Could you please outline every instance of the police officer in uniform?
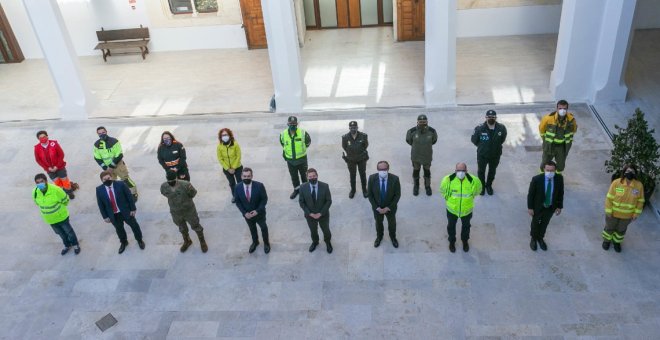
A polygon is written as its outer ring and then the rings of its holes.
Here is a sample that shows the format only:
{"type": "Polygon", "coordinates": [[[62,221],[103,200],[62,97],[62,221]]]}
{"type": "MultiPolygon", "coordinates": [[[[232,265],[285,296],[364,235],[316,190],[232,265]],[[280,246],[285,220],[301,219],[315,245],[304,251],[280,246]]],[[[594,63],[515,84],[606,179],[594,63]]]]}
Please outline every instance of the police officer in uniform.
{"type": "Polygon", "coordinates": [[[297,117],[291,115],[288,119],[288,128],[281,132],[280,137],[280,143],[283,149],[283,157],[287,163],[294,190],[290,196],[290,199],[295,199],[299,192],[300,184],[307,182],[307,178],[306,174],[308,167],[307,154],[307,149],[311,143],[311,139],[308,133],[304,130],[297,127],[298,125],[297,117]]]}
{"type": "Polygon", "coordinates": [[[411,157],[413,168],[413,178],[414,180],[413,195],[417,196],[419,193],[420,178],[419,177],[421,168],[424,168],[424,183],[426,194],[432,196],[431,183],[431,175],[430,170],[433,153],[432,146],[437,142],[438,136],[436,130],[428,125],[428,120],[426,115],[420,114],[417,119],[417,125],[407,131],[406,137],[406,141],[411,147],[411,157]]]}
{"type": "Polygon", "coordinates": [[[368,141],[368,134],[358,131],[358,125],[356,121],[351,121],[349,124],[349,133],[342,136],[342,146],[344,153],[342,157],[347,164],[350,176],[350,180],[351,190],[349,194],[349,198],[353,198],[356,192],[356,168],[359,172],[363,196],[368,197],[367,189],[366,168],[366,163],[369,158],[367,150],[369,144],[368,141]]]}
{"type": "Polygon", "coordinates": [[[493,195],[492,183],[493,183],[502,152],[502,146],[506,139],[507,133],[506,127],[502,124],[496,122],[496,111],[489,109],[486,113],[486,122],[475,127],[471,140],[477,148],[478,177],[483,185],[481,190],[480,195],[484,195],[485,191],[489,195],[493,195]],[[488,174],[486,180],[486,167],[488,167],[488,174]]]}
{"type": "Polygon", "coordinates": [[[190,224],[191,229],[197,233],[199,239],[202,252],[206,253],[208,249],[204,236],[203,228],[200,224],[197,212],[193,199],[197,193],[197,191],[190,182],[183,180],[177,180],[177,173],[169,170],[166,175],[167,181],[160,186],[160,191],[163,196],[167,197],[171,215],[174,223],[178,226],[179,230],[183,237],[184,242],[179,251],[184,252],[192,245],[192,241],[189,236],[189,230],[187,224],[190,224]]]}

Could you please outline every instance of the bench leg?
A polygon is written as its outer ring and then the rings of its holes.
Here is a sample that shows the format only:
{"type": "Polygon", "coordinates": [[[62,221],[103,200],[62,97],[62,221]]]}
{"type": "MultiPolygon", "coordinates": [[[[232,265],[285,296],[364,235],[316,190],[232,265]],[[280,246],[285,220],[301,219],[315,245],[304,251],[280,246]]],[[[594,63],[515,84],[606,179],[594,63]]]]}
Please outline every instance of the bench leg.
{"type": "Polygon", "coordinates": [[[107,57],[106,52],[103,48],[102,51],[102,55],[104,62],[107,62],[107,57]]]}
{"type": "Polygon", "coordinates": [[[147,46],[145,46],[146,54],[149,54],[149,50],[147,46]]]}
{"type": "Polygon", "coordinates": [[[146,52],[144,48],[142,47],[140,47],[141,53],[143,60],[145,60],[145,56],[146,52]]]}

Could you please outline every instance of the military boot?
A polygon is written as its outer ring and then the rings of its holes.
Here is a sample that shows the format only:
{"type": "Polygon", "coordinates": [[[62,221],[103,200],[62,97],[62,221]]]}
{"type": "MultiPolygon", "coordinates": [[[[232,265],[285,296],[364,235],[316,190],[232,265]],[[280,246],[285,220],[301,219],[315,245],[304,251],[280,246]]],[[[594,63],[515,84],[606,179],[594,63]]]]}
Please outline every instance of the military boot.
{"type": "Polygon", "coordinates": [[[197,234],[199,239],[202,252],[206,253],[208,251],[208,247],[204,237],[203,230],[199,231],[196,231],[197,234]]]}
{"type": "Polygon", "coordinates": [[[424,182],[426,195],[431,196],[432,194],[431,184],[431,180],[430,177],[424,177],[424,182]]]}
{"type": "Polygon", "coordinates": [[[181,246],[180,248],[180,252],[184,252],[192,245],[192,241],[190,238],[188,233],[182,233],[182,234],[184,242],[181,246]]]}
{"type": "Polygon", "coordinates": [[[420,179],[417,177],[418,178],[414,178],[413,194],[414,196],[418,196],[419,194],[420,179]]]}

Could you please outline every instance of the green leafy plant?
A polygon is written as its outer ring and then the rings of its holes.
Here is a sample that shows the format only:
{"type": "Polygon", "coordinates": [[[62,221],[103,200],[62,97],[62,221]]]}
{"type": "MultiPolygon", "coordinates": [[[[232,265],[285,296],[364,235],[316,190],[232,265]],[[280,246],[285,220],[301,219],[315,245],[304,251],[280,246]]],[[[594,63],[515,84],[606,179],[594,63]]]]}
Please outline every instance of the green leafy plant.
{"type": "Polygon", "coordinates": [[[660,179],[660,167],[658,163],[660,159],[660,147],[653,135],[654,129],[649,130],[648,123],[645,119],[644,114],[638,107],[633,116],[628,120],[627,127],[623,128],[615,124],[617,132],[613,136],[613,140],[614,148],[611,152],[611,159],[604,162],[607,173],[619,173],[625,164],[635,164],[639,170],[638,178],[644,186],[646,192],[650,195],[655,187],[657,179],[660,179]]]}

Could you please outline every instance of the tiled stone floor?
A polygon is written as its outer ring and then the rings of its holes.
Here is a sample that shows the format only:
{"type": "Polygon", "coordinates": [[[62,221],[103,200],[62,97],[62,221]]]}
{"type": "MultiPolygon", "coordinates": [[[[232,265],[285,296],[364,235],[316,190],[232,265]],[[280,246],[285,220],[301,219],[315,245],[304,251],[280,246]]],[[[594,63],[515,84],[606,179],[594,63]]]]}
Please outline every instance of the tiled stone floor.
{"type": "MultiPolygon", "coordinates": [[[[630,228],[621,255],[600,249],[604,197],[610,177],[601,170],[611,144],[584,105],[574,105],[580,127],[567,164],[565,211],[552,220],[547,237],[549,251],[533,253],[528,246],[528,219],[524,196],[540,159],[537,123],[553,105],[498,106],[499,120],[508,126],[509,135],[495,185],[495,196],[477,198],[469,253],[448,253],[444,204],[439,195],[413,197],[409,148],[402,139],[420,111],[408,109],[308,113],[301,117],[301,125],[311,133],[310,165],[319,169],[320,179],[330,184],[334,200],[331,208],[334,254],[328,255],[323,246],[309,254],[309,233],[297,203],[288,199],[291,186],[276,138],[287,117],[282,114],[241,114],[121,119],[91,119],[85,122],[31,121],[1,124],[2,161],[6,181],[0,200],[0,231],[0,337],[10,339],[91,339],[270,338],[274,339],[405,338],[428,339],[467,338],[614,338],[649,339],[658,337],[660,289],[660,235],[655,218],[648,209],[630,228]],[[367,199],[348,199],[347,171],[340,158],[340,136],[354,118],[371,140],[369,172],[374,172],[376,160],[388,159],[393,172],[401,176],[403,194],[398,213],[400,249],[394,249],[386,238],[380,248],[373,249],[375,233],[367,199]],[[94,198],[99,169],[92,159],[91,147],[97,125],[103,125],[124,143],[126,161],[142,193],[137,210],[147,246],[142,252],[132,240],[125,254],[117,255],[118,242],[112,227],[101,220],[94,198]],[[82,244],[82,254],[60,256],[61,241],[41,220],[31,200],[32,177],[39,169],[33,161],[34,132],[44,128],[64,146],[71,178],[82,186],[71,206],[72,222],[82,244]],[[255,168],[255,179],[265,182],[269,193],[268,216],[273,249],[267,256],[261,248],[248,255],[249,233],[237,209],[230,202],[227,186],[215,158],[216,131],[225,125],[233,129],[244,150],[244,164],[255,168]],[[196,202],[210,247],[207,255],[200,252],[197,240],[187,254],[178,253],[180,237],[169,216],[166,201],[157,191],[164,177],[154,154],[160,132],[170,129],[187,147],[192,181],[199,191],[196,202]],[[119,323],[102,334],[93,323],[107,313],[115,315],[119,323]]],[[[476,172],[475,151],[468,136],[488,107],[463,107],[429,111],[430,125],[439,130],[440,139],[434,150],[433,189],[458,161],[467,161],[470,172],[476,172]]]]}

